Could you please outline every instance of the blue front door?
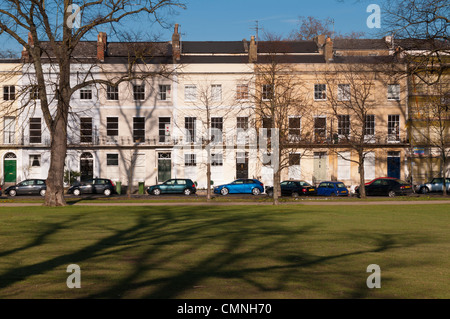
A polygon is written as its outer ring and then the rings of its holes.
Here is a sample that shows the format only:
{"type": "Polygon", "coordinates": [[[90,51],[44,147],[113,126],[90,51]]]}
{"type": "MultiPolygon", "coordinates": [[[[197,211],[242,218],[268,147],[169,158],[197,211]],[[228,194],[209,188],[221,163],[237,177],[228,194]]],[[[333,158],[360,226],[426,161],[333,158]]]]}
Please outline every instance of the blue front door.
{"type": "Polygon", "coordinates": [[[396,178],[400,178],[400,157],[399,152],[389,152],[393,154],[388,154],[387,163],[387,176],[389,177],[396,178]]]}

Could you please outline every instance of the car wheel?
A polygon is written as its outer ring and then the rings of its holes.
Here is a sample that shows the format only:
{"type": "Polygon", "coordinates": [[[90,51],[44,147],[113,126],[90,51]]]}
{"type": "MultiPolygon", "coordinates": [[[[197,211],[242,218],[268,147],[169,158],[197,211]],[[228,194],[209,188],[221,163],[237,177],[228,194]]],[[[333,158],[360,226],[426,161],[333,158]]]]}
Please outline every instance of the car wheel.
{"type": "Polygon", "coordinates": [[[41,191],[40,189],[40,195],[44,197],[46,193],[46,190],[42,189],[41,191]]]}
{"type": "Polygon", "coordinates": [[[80,196],[81,192],[79,189],[75,189],[73,192],[73,195],[76,196],[80,196]]]}
{"type": "Polygon", "coordinates": [[[260,194],[261,193],[260,189],[256,188],[253,188],[252,190],[252,194],[256,196],[260,194]]]}
{"type": "Polygon", "coordinates": [[[161,190],[157,188],[153,190],[153,195],[159,196],[161,194],[161,190]]]}
{"type": "Polygon", "coordinates": [[[292,197],[296,198],[299,197],[299,193],[295,192],[293,192],[292,195],[292,197]]]}
{"type": "Polygon", "coordinates": [[[271,190],[270,189],[267,193],[267,194],[269,197],[273,197],[273,191],[271,190]]]}
{"type": "Polygon", "coordinates": [[[430,190],[426,187],[422,187],[420,190],[420,193],[425,194],[427,194],[429,191],[430,190]]]}
{"type": "Polygon", "coordinates": [[[105,197],[106,196],[110,196],[112,192],[111,191],[110,189],[105,189],[104,192],[105,197]]]}
{"type": "Polygon", "coordinates": [[[228,195],[229,191],[228,189],[224,187],[224,189],[223,187],[220,191],[220,193],[224,196],[228,195]]]}
{"type": "Polygon", "coordinates": [[[9,196],[13,196],[12,197],[16,196],[16,194],[17,194],[15,190],[10,190],[9,192],[9,196]]]}
{"type": "Polygon", "coordinates": [[[336,197],[337,196],[336,193],[333,192],[329,195],[332,197],[336,197]]]}
{"type": "Polygon", "coordinates": [[[390,192],[389,190],[388,196],[392,198],[396,196],[395,191],[391,190],[390,192]]]}
{"type": "Polygon", "coordinates": [[[189,189],[185,189],[184,192],[185,195],[188,196],[191,194],[191,190],[189,189]]]}

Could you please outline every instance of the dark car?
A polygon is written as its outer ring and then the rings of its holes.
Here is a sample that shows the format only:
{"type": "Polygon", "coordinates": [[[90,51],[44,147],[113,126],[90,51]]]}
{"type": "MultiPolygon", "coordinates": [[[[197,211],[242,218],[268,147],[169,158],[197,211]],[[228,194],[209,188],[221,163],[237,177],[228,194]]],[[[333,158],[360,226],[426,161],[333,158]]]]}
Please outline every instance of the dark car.
{"type": "Polygon", "coordinates": [[[46,190],[46,184],[45,180],[41,179],[29,179],[21,182],[15,185],[9,187],[5,189],[5,194],[10,196],[23,195],[38,195],[45,196],[46,190]]]}
{"type": "Polygon", "coordinates": [[[1,192],[2,188],[0,186],[0,197],[2,194],[2,190],[1,192]]]}
{"type": "Polygon", "coordinates": [[[77,183],[71,187],[69,189],[67,193],[72,194],[76,196],[83,194],[102,194],[106,196],[109,196],[116,193],[115,185],[110,179],[98,178],[94,178],[96,179],[88,180],[85,182],[77,183]]]}
{"type": "MultiPolygon", "coordinates": [[[[365,184],[365,190],[367,196],[385,196],[394,197],[398,195],[408,195],[413,193],[412,185],[406,182],[396,178],[384,177],[386,178],[378,178],[370,182],[365,184]]],[[[355,192],[359,197],[359,186],[355,188],[355,192]]]]}
{"type": "Polygon", "coordinates": [[[225,195],[232,194],[249,194],[258,195],[264,192],[264,187],[263,183],[255,179],[238,179],[228,184],[225,184],[214,187],[214,193],[219,194],[225,195]]]}
{"type": "MultiPolygon", "coordinates": [[[[306,181],[288,180],[289,181],[284,181],[280,183],[280,188],[282,197],[283,196],[291,196],[296,197],[300,195],[315,195],[317,191],[315,187],[311,185],[307,182],[306,181]]],[[[268,187],[266,190],[266,194],[271,197],[273,196],[273,187],[268,187]]]]}
{"type": "Polygon", "coordinates": [[[337,181],[323,181],[325,182],[321,182],[317,188],[317,195],[322,196],[348,196],[349,192],[347,188],[344,183],[337,181]]]}
{"type": "MultiPolygon", "coordinates": [[[[416,192],[424,194],[426,194],[430,192],[443,192],[443,178],[433,178],[430,182],[416,186],[416,192]]],[[[446,178],[446,182],[447,192],[450,192],[450,178],[446,178]]]]}
{"type": "Polygon", "coordinates": [[[147,189],[147,193],[151,195],[170,194],[181,194],[190,195],[196,193],[196,186],[194,182],[190,179],[169,179],[163,183],[158,185],[149,186],[147,189]]]}

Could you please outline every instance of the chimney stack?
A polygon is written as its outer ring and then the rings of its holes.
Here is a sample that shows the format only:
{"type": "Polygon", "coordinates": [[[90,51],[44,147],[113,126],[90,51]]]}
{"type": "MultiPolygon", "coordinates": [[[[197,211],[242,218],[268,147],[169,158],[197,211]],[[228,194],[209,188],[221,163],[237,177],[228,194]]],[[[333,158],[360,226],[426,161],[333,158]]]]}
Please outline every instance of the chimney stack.
{"type": "Polygon", "coordinates": [[[174,32],[172,36],[172,49],[173,59],[173,63],[177,63],[180,61],[181,57],[181,48],[180,35],[178,32],[179,24],[175,24],[175,27],[174,32]]]}
{"type": "Polygon", "coordinates": [[[98,36],[97,47],[97,59],[102,62],[106,61],[105,60],[105,55],[107,44],[107,34],[103,32],[99,32],[98,36]]]}
{"type": "Polygon", "coordinates": [[[318,47],[319,53],[323,54],[323,51],[326,40],[325,42],[325,35],[322,34],[317,36],[313,39],[318,47]]]}
{"type": "Polygon", "coordinates": [[[332,61],[333,59],[333,43],[331,39],[331,38],[328,37],[326,40],[324,47],[324,55],[326,62],[332,61]]]}
{"type": "MultiPolygon", "coordinates": [[[[32,60],[29,53],[25,47],[24,47],[22,51],[22,60],[26,63],[30,63],[32,60]]],[[[34,48],[34,40],[30,31],[28,34],[28,44],[30,48],[34,48]]]]}
{"type": "Polygon", "coordinates": [[[257,44],[255,40],[255,36],[251,36],[251,38],[248,52],[249,54],[249,63],[253,63],[257,62],[257,44]]]}

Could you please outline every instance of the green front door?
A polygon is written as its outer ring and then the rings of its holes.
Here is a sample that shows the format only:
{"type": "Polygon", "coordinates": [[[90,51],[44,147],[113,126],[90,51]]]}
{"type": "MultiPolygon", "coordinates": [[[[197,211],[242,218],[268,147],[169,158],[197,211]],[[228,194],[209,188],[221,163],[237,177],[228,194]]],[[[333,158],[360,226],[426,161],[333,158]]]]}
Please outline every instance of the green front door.
{"type": "Polygon", "coordinates": [[[158,156],[158,182],[161,183],[171,178],[171,154],[169,153],[159,153],[158,156]]]}
{"type": "Polygon", "coordinates": [[[16,159],[5,159],[4,162],[4,182],[7,183],[16,183],[16,179],[17,165],[16,159]]]}

